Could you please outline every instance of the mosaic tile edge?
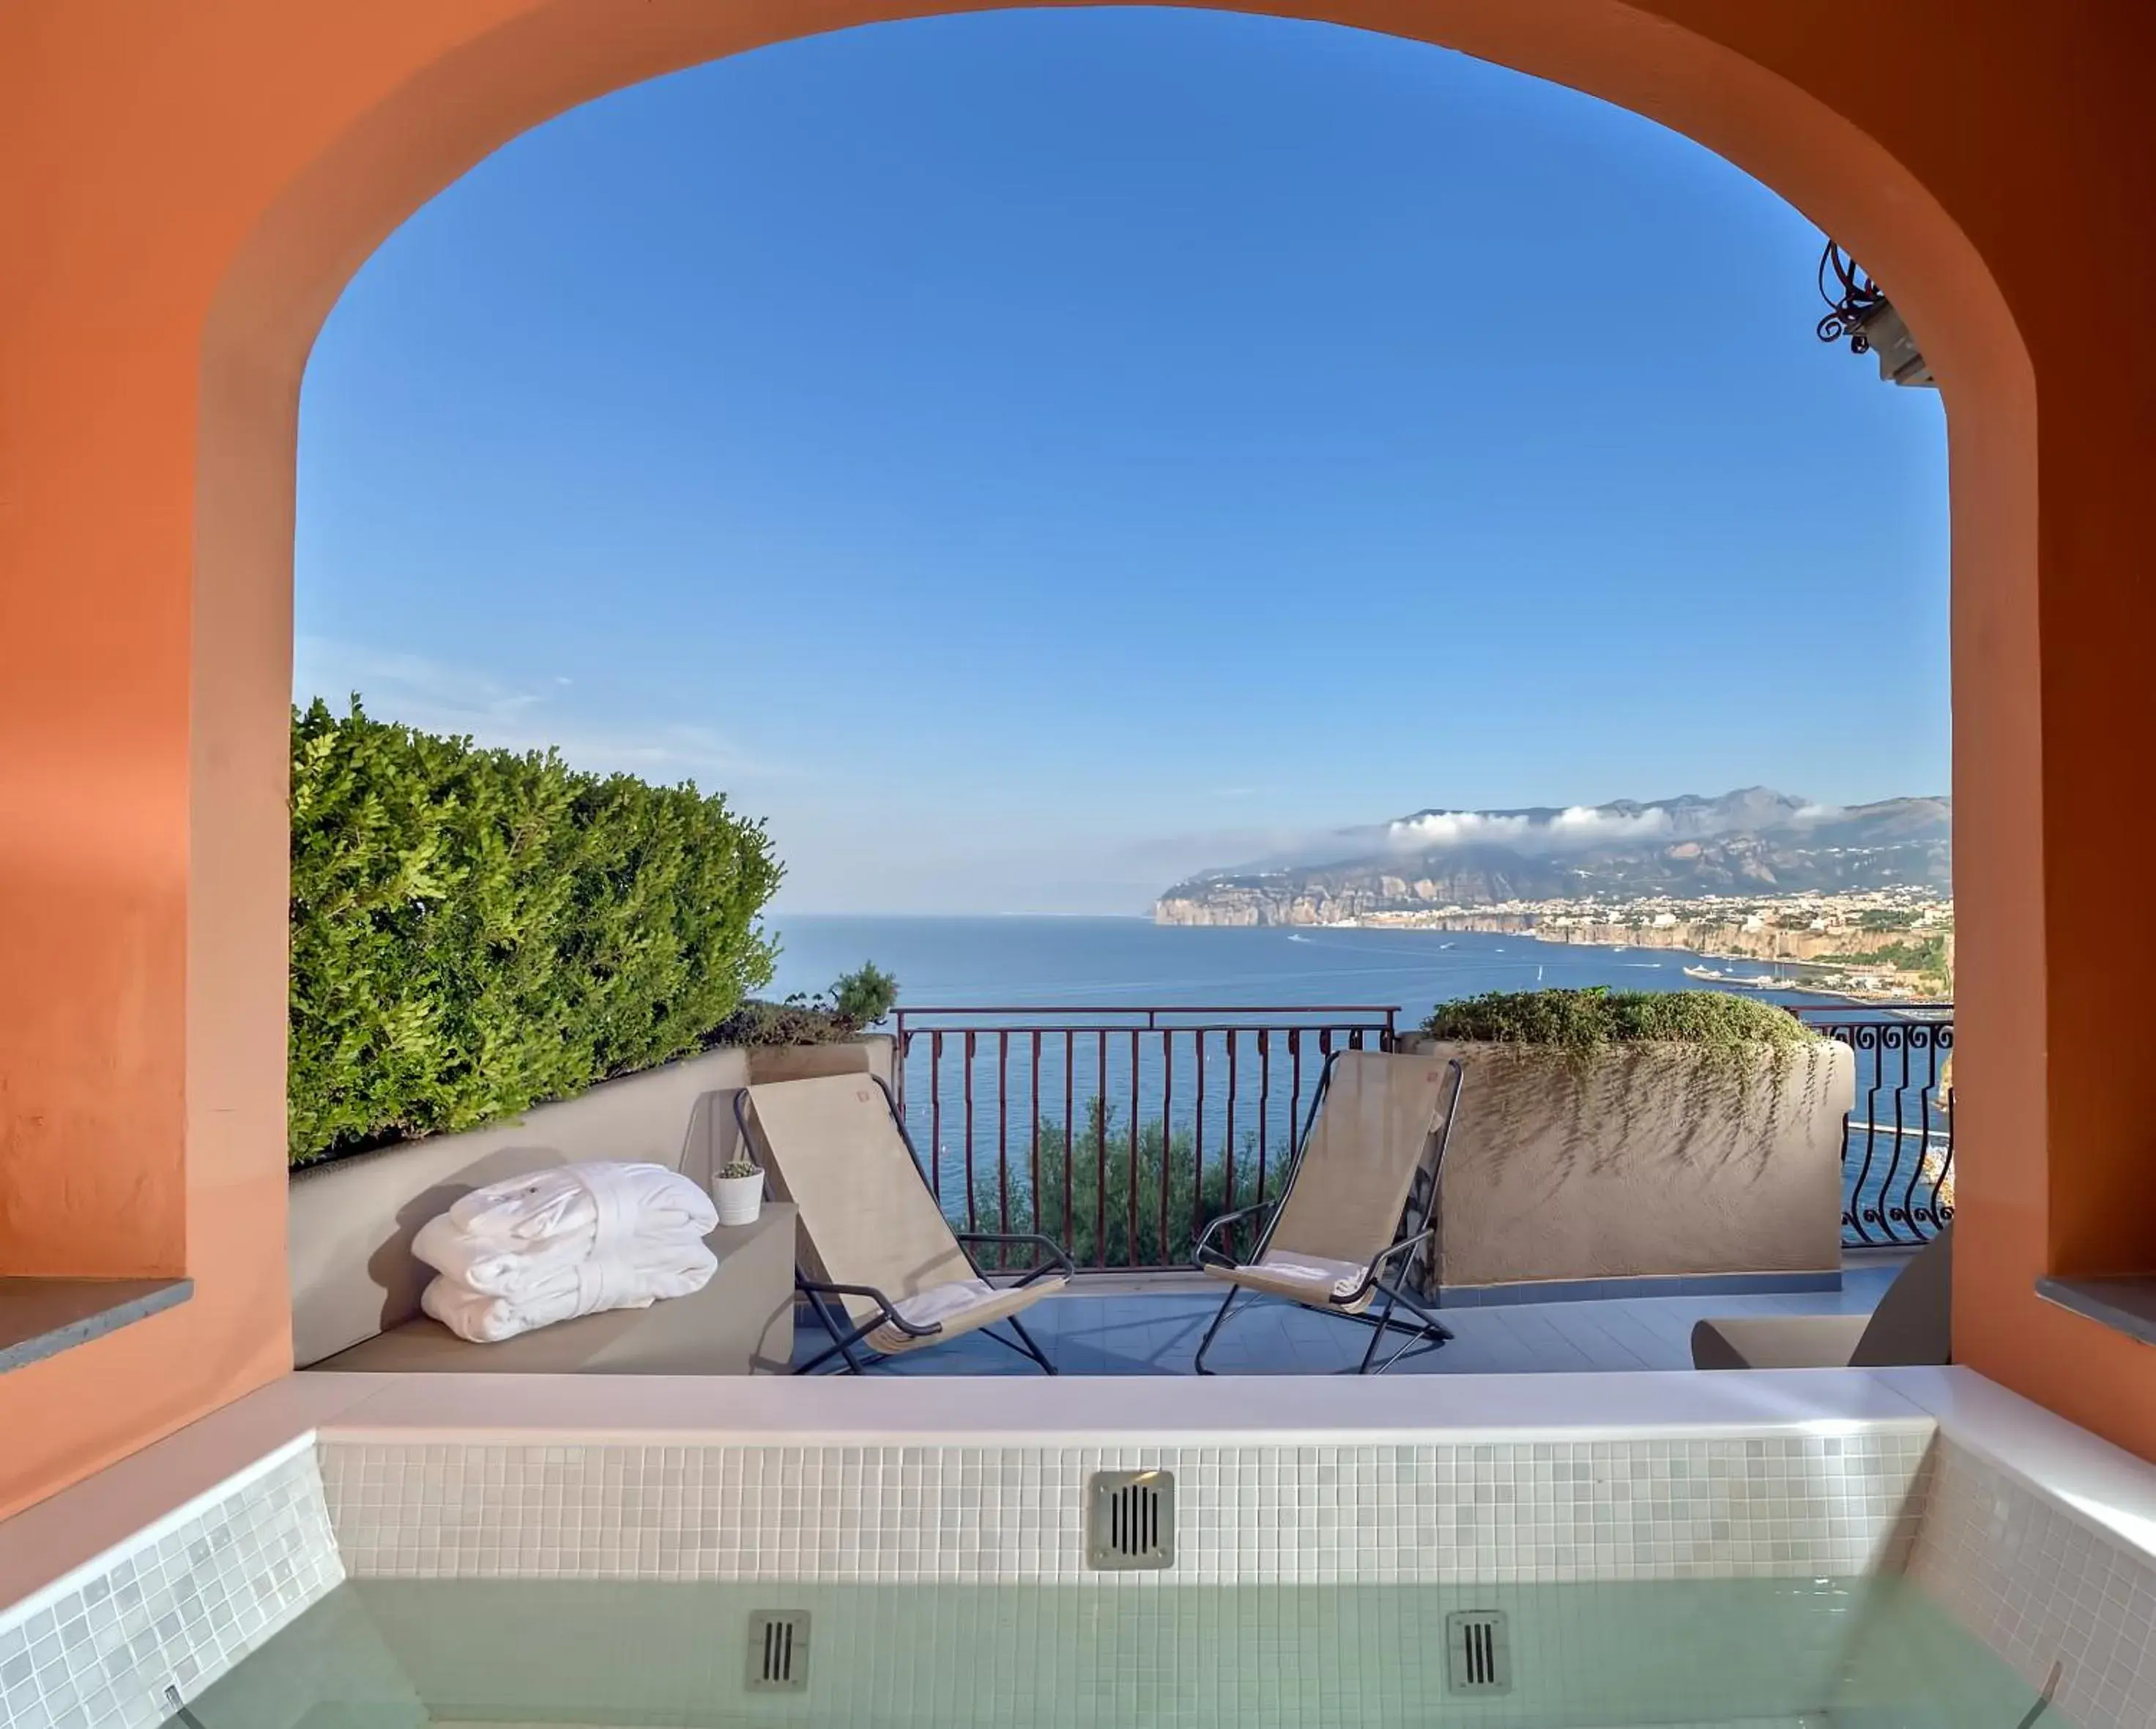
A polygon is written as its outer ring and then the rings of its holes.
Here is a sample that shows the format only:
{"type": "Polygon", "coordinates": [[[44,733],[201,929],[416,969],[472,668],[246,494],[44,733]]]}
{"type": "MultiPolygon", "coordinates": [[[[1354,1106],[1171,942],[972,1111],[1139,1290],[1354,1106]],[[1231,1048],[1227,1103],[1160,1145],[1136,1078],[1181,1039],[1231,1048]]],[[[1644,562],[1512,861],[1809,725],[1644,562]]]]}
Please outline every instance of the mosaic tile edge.
{"type": "Polygon", "coordinates": [[[2032,1689],[2043,1689],[2059,1665],[2056,1711],[2078,1729],[2144,1729],[2156,1720],[2156,1558],[2131,1547],[2015,1470],[1943,1434],[1937,1446],[1932,1482],[1906,1568],[1907,1577],[1967,1632],[2009,1663],[2032,1689]]]}
{"type": "Polygon", "coordinates": [[[166,1687],[190,1699],[342,1581],[346,1571],[331,1527],[311,1435],[295,1439],[160,1518],[136,1535],[0,1613],[0,1729],[152,1729],[172,1715],[166,1687]]]}
{"type": "Polygon", "coordinates": [[[1861,1574],[1892,1568],[1912,1542],[1932,1431],[1925,1425],[1848,1435],[1404,1445],[967,1446],[697,1446],[325,1444],[321,1455],[330,1516],[353,1578],[558,1578],[668,1580],[1041,1582],[1126,1588],[1214,1583],[1518,1583],[1861,1574]],[[1095,1573],[1083,1565],[1082,1497],[1091,1470],[1135,1467],[1178,1472],[1178,1564],[1172,1573],[1095,1573]]]}

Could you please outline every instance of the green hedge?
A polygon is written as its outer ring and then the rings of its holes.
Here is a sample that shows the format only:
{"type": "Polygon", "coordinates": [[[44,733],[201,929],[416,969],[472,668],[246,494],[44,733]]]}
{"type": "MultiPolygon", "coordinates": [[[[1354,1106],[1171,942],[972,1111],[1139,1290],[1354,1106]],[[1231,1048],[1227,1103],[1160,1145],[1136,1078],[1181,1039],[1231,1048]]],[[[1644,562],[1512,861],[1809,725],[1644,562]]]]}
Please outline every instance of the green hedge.
{"type": "Polygon", "coordinates": [[[573,771],[552,752],[517,754],[368,719],[356,698],[348,716],[317,702],[292,718],[289,1152],[295,1164],[398,1137],[466,1128],[694,1050],[772,973],[775,952],[757,920],[782,876],[761,823],[735,815],[721,796],[573,771]]]}

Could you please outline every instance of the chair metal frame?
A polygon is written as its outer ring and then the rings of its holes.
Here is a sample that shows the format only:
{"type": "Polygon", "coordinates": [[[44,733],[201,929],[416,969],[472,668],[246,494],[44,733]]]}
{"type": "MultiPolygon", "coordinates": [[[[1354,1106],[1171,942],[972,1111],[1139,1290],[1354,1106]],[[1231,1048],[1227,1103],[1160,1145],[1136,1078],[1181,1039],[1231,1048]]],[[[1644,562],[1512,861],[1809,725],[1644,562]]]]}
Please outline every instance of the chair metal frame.
{"type": "MultiPolygon", "coordinates": [[[[1434,1221],[1447,1152],[1464,1091],[1466,1065],[1456,1057],[1448,1063],[1452,1086],[1424,1195],[1419,1209],[1412,1188],[1393,1243],[1372,1258],[1353,1290],[1331,1295],[1323,1305],[1281,1295],[1278,1299],[1364,1326],[1372,1332],[1355,1374],[1381,1374],[1409,1355],[1440,1348],[1455,1337],[1430,1311],[1400,1288],[1407,1258],[1434,1240],[1437,1228],[1434,1221]],[[1377,1354],[1389,1330],[1408,1334],[1406,1341],[1380,1362],[1377,1354]],[[1351,1309],[1374,1290],[1383,1296],[1383,1308],[1351,1309]],[[1395,1309],[1408,1311],[1414,1322],[1395,1318],[1395,1309]]],[[[1276,1197],[1219,1217],[1207,1224],[1194,1249],[1196,1265],[1237,1269],[1255,1265],[1269,1247],[1283,1206],[1299,1181],[1340,1051],[1327,1055],[1286,1183],[1276,1197]],[[1270,1213],[1248,1259],[1239,1260],[1212,1246],[1215,1234],[1268,1210],[1270,1213]]],[[[1276,1295],[1233,1284],[1199,1343],[1193,1364],[1195,1374],[1211,1375],[1204,1358],[1233,1308],[1245,1295],[1276,1295]]]]}
{"type": "MultiPolygon", "coordinates": [[[[796,1263],[794,1285],[832,1343],[790,1372],[798,1375],[814,1374],[836,1358],[843,1358],[843,1367],[832,1372],[860,1374],[892,1358],[865,1343],[869,1335],[887,1324],[909,1338],[930,1339],[944,1331],[940,1321],[921,1326],[906,1320],[885,1291],[870,1285],[814,1280],[796,1263]],[[829,1300],[850,1295],[867,1298],[877,1306],[877,1313],[864,1321],[852,1322],[843,1303],[829,1300]]],[[[1075,1270],[1065,1249],[1043,1234],[960,1231],[952,1227],[952,1234],[977,1279],[989,1280],[969,1245],[974,1244],[1035,1244],[1050,1257],[1027,1271],[1007,1289],[1023,1288],[1054,1273],[1072,1274],[1075,1270]]],[[[1047,1375],[1060,1372],[1016,1316],[974,1330],[1035,1362],[1047,1375]],[[1007,1325],[1015,1337],[1004,1337],[995,1330],[1007,1325]]],[[[878,1076],[870,1075],[883,1098],[916,1175],[933,1198],[934,1190],[889,1086],[878,1076]]],[[[752,1153],[756,1144],[748,1129],[749,1088],[736,1092],[732,1108],[742,1147],[752,1153]]]]}

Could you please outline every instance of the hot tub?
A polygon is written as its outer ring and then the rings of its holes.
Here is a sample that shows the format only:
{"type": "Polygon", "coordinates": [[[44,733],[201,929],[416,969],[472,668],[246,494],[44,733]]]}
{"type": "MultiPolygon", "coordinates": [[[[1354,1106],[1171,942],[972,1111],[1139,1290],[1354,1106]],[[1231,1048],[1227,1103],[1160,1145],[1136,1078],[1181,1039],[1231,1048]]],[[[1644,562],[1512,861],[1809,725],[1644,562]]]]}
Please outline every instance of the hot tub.
{"type": "Polygon", "coordinates": [[[822,1382],[320,1376],[272,1388],[0,1528],[0,1587],[49,1573],[0,1613],[0,1721],[9,1729],[326,1729],[333,1723],[1196,1725],[1854,1726],[2136,1727],[2156,1722],[2156,1473],[1961,1370],[1332,1382],[822,1382]],[[169,1506],[65,1567],[69,1531],[79,1549],[165,1494],[169,1506]]]}

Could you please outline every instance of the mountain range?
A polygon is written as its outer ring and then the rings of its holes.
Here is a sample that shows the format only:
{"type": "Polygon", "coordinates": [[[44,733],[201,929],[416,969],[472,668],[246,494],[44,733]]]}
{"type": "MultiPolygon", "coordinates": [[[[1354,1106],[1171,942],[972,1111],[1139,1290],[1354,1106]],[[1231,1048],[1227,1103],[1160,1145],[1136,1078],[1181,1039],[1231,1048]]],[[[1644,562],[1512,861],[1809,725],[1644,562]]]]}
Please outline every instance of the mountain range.
{"type": "Polygon", "coordinates": [[[1375,912],[1558,899],[1775,895],[1907,885],[1949,890],[1951,803],[1944,798],[1904,798],[1855,806],[1829,806],[1757,786],[1710,798],[1691,794],[1643,803],[1623,799],[1599,806],[1465,811],[1431,808],[1385,823],[1346,829],[1293,853],[1199,874],[1166,890],[1155,906],[1158,923],[1323,924],[1375,912]]]}

